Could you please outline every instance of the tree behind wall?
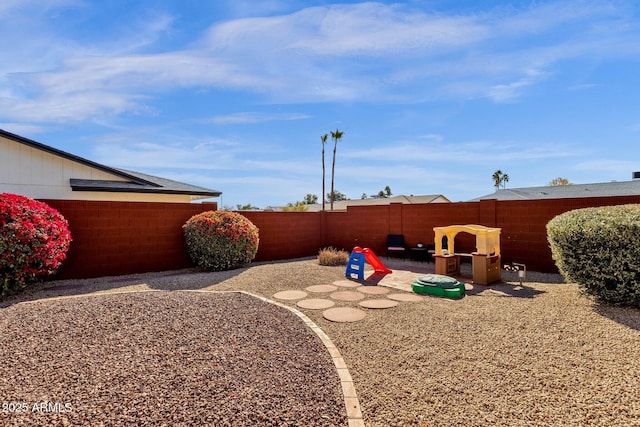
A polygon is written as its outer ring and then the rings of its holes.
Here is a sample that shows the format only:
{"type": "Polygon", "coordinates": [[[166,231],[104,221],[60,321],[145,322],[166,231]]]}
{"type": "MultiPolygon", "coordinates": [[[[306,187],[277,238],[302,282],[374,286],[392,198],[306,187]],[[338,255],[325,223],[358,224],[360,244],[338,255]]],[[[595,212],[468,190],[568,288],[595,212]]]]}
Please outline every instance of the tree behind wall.
{"type": "Polygon", "coordinates": [[[332,168],[331,189],[330,198],[331,196],[330,204],[331,210],[333,210],[334,194],[335,196],[334,187],[334,181],[335,163],[337,144],[342,137],[344,133],[336,129],[336,132],[331,131],[331,136],[334,143],[333,156],[332,168]]]}
{"type": "Polygon", "coordinates": [[[552,180],[548,185],[551,186],[557,186],[570,185],[574,185],[568,179],[560,177],[557,178],[552,180]]]}
{"type": "Polygon", "coordinates": [[[294,203],[288,203],[286,207],[282,207],[282,211],[285,212],[303,212],[308,211],[309,207],[308,209],[307,203],[303,201],[298,201],[294,203]]]}
{"type": "MultiPolygon", "coordinates": [[[[328,138],[328,134],[325,134],[321,136],[322,149],[322,193],[320,194],[324,195],[325,193],[325,142],[326,144],[328,138]]],[[[325,201],[323,196],[322,205],[322,209],[324,212],[325,208],[325,201]]]]}
{"type": "Polygon", "coordinates": [[[504,190],[505,187],[506,189],[506,184],[509,180],[509,178],[508,174],[504,173],[499,169],[493,173],[492,177],[496,191],[502,186],[504,190]]]}
{"type": "Polygon", "coordinates": [[[349,198],[344,194],[336,190],[332,193],[327,193],[326,197],[330,202],[331,200],[336,201],[349,200],[349,198]]]}

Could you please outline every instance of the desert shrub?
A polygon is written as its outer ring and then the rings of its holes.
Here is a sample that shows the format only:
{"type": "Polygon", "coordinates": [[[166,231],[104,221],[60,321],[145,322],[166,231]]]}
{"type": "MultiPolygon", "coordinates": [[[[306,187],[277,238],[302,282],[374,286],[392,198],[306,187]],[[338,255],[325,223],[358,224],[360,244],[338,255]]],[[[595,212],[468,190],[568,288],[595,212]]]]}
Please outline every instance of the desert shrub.
{"type": "Polygon", "coordinates": [[[24,289],[28,284],[55,273],[64,261],[71,242],[71,236],[67,221],[60,213],[44,203],[19,195],[7,193],[1,193],[0,201],[0,295],[4,295],[24,289]]]}
{"type": "Polygon", "coordinates": [[[250,262],[254,259],[258,249],[259,241],[259,230],[249,219],[238,213],[227,211],[208,211],[192,216],[183,226],[184,234],[190,256],[194,263],[205,270],[212,271],[228,270],[250,262]]]}
{"type": "Polygon", "coordinates": [[[332,247],[328,247],[320,250],[318,256],[318,261],[320,265],[329,266],[335,266],[346,265],[348,261],[349,257],[349,253],[343,250],[339,250],[332,247]]]}
{"type": "Polygon", "coordinates": [[[553,257],[559,270],[567,281],[577,282],[586,293],[610,304],[640,307],[640,205],[621,205],[573,210],[557,216],[547,224],[547,233],[553,257]]]}

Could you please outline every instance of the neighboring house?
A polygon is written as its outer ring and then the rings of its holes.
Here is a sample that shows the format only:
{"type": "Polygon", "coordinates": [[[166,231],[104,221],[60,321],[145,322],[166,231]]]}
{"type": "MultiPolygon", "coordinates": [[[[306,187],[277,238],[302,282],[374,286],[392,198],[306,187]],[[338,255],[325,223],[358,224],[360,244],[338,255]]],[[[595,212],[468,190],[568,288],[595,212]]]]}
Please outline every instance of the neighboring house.
{"type": "MultiPolygon", "coordinates": [[[[387,198],[372,198],[334,201],[333,208],[334,211],[343,211],[347,209],[347,207],[354,206],[388,205],[392,203],[413,204],[436,203],[450,203],[449,199],[442,195],[434,195],[408,196],[400,195],[387,198]]],[[[307,205],[308,211],[313,212],[322,211],[322,204],[311,204],[307,205]]],[[[331,210],[330,203],[326,202],[325,205],[325,210],[327,211],[331,210]]],[[[272,210],[281,210],[281,208],[269,208],[272,210]]]]}
{"type": "Polygon", "coordinates": [[[137,172],[109,167],[68,153],[0,129],[0,192],[14,193],[37,199],[91,200],[118,201],[169,202],[188,203],[197,200],[221,196],[221,192],[137,172]]]}
{"type": "Polygon", "coordinates": [[[595,197],[628,196],[635,196],[640,195],[640,180],[634,180],[630,181],[616,181],[605,183],[579,184],[522,188],[500,189],[493,193],[470,200],[471,201],[477,201],[485,199],[510,200],[528,200],[547,199],[570,198],[595,197]]]}

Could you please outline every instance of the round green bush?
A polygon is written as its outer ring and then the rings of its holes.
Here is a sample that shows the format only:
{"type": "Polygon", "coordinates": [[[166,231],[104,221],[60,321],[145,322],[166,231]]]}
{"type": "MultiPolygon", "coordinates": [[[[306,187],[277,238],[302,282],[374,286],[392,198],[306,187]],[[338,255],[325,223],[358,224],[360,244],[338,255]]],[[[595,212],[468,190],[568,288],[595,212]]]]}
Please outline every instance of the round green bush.
{"type": "Polygon", "coordinates": [[[19,195],[7,193],[1,193],[0,201],[0,295],[5,295],[23,289],[29,284],[55,273],[64,261],[71,242],[71,236],[67,221],[60,213],[44,203],[19,195]]]}
{"type": "Polygon", "coordinates": [[[601,301],[616,305],[640,307],[640,205],[635,204],[581,209],[570,211],[555,217],[547,225],[547,233],[553,257],[560,272],[568,282],[577,282],[586,293],[594,296],[601,301]]]}
{"type": "Polygon", "coordinates": [[[183,226],[184,234],[189,254],[194,263],[205,270],[212,271],[228,270],[250,262],[254,259],[258,249],[259,239],[259,232],[257,227],[248,219],[242,215],[228,211],[208,211],[193,216],[183,226]]]}

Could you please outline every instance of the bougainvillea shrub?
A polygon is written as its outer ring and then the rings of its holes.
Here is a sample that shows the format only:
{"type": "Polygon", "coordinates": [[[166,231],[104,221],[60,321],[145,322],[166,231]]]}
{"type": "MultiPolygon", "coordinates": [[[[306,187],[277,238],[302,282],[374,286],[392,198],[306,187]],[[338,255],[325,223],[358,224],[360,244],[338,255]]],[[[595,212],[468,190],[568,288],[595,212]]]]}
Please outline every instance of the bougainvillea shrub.
{"type": "Polygon", "coordinates": [[[226,270],[238,267],[253,260],[257,252],[259,243],[259,230],[249,219],[237,213],[228,211],[208,211],[193,216],[182,226],[189,254],[194,263],[205,270],[212,271],[226,270]]]}
{"type": "Polygon", "coordinates": [[[21,195],[2,193],[0,199],[0,295],[11,293],[25,288],[28,284],[55,273],[64,261],[72,239],[66,219],[57,211],[46,204],[21,195]]]}

